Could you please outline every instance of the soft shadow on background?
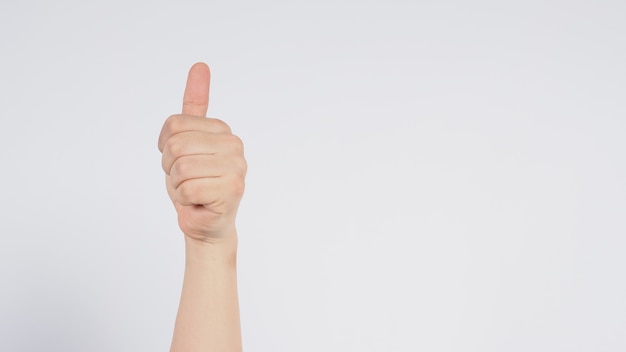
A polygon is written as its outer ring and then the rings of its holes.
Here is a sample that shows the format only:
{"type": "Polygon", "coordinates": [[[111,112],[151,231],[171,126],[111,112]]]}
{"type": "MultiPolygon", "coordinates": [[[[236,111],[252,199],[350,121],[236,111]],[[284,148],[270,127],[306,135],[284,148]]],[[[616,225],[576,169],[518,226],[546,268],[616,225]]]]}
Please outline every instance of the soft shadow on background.
{"type": "Polygon", "coordinates": [[[239,273],[244,347],[250,351],[626,351],[626,239],[626,166],[624,134],[626,127],[626,43],[626,6],[622,1],[412,2],[321,1],[302,3],[283,1],[81,2],[5,1],[0,4],[0,149],[2,197],[0,224],[0,351],[154,351],[168,348],[182,282],[183,240],[164,188],[156,137],[166,116],[179,112],[186,71],[195,61],[207,61],[213,73],[209,116],[223,118],[244,141],[249,167],[246,193],[239,214],[239,273]]]}

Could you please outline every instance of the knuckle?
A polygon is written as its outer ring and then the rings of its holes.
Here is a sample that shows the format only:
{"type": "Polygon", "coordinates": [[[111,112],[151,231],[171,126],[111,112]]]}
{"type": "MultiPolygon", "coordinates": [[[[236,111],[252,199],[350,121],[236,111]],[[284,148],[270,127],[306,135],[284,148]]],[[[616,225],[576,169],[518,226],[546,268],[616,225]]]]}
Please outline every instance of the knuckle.
{"type": "Polygon", "coordinates": [[[180,139],[175,136],[173,136],[166,141],[166,147],[170,154],[175,158],[180,156],[183,155],[184,148],[184,144],[180,139]]]}
{"type": "Polygon", "coordinates": [[[166,174],[168,174],[170,173],[168,167],[167,162],[168,164],[167,158],[166,160],[165,154],[164,154],[161,159],[161,166],[163,170],[166,174]]]}
{"type": "Polygon", "coordinates": [[[184,177],[188,174],[189,170],[189,164],[186,158],[182,157],[181,156],[174,164],[172,168],[172,172],[180,177],[184,177]]]}
{"type": "Polygon", "coordinates": [[[218,131],[222,133],[232,133],[230,126],[227,123],[220,119],[215,118],[211,118],[210,120],[213,125],[214,128],[218,131]]]}
{"type": "Polygon", "coordinates": [[[245,182],[243,177],[233,177],[229,182],[229,187],[231,195],[232,196],[236,198],[240,198],[242,197],[245,190],[245,182]]]}
{"type": "Polygon", "coordinates": [[[179,119],[180,115],[170,115],[166,120],[163,125],[161,133],[159,139],[159,145],[161,148],[163,140],[167,139],[176,134],[180,127],[180,123],[179,119]]]}
{"type": "Polygon", "coordinates": [[[168,117],[165,123],[168,132],[172,134],[174,134],[181,129],[182,123],[182,115],[178,114],[176,114],[168,117]]]}
{"type": "Polygon", "coordinates": [[[186,203],[197,204],[196,200],[197,194],[195,187],[188,182],[184,182],[179,185],[179,186],[177,190],[181,203],[186,203]]]}
{"type": "Polygon", "coordinates": [[[236,135],[231,134],[228,138],[228,142],[234,150],[238,152],[239,153],[243,153],[244,147],[244,145],[242,139],[236,135]]]}
{"type": "Polygon", "coordinates": [[[170,173],[171,179],[172,177],[172,182],[175,186],[180,185],[183,181],[187,179],[188,168],[185,161],[180,159],[179,158],[172,166],[170,173]]]}
{"type": "Polygon", "coordinates": [[[238,158],[236,164],[237,162],[237,168],[239,171],[239,173],[245,176],[245,175],[247,172],[247,166],[248,168],[247,162],[245,158],[238,158]]]}

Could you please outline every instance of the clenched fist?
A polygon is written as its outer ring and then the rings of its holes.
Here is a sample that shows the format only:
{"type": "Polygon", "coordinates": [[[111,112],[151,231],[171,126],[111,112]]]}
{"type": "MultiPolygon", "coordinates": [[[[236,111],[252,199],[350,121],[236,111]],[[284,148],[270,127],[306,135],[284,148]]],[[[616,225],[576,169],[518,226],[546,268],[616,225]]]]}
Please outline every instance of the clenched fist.
{"type": "Polygon", "coordinates": [[[192,239],[208,242],[226,240],[235,235],[235,222],[236,214],[244,189],[244,182],[247,166],[243,153],[243,144],[237,136],[233,135],[229,126],[221,120],[206,117],[209,98],[210,72],[207,64],[197,63],[190,69],[184,94],[182,114],[170,116],[166,121],[159,136],[158,146],[162,154],[162,167],[165,172],[167,191],[178,213],[178,223],[184,234],[192,239]]]}

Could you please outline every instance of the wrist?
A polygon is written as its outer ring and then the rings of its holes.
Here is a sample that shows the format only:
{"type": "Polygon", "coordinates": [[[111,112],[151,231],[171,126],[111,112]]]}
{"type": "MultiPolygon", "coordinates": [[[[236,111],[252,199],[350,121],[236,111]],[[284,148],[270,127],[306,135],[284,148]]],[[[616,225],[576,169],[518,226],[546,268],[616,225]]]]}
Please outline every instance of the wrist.
{"type": "Polygon", "coordinates": [[[205,263],[219,263],[235,265],[236,263],[237,245],[237,236],[235,232],[233,234],[224,238],[217,239],[213,239],[210,241],[200,240],[185,236],[185,245],[186,261],[194,263],[196,262],[205,263]]]}

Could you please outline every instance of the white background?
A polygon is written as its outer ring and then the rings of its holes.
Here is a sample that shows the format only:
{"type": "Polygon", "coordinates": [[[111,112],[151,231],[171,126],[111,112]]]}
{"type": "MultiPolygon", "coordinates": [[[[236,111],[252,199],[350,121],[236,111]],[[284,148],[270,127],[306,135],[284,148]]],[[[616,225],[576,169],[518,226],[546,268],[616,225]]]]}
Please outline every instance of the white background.
{"type": "Polygon", "coordinates": [[[626,4],[622,1],[265,1],[108,1],[3,1],[0,7],[0,351],[166,351],[169,347],[183,274],[183,240],[165,190],[156,141],[164,118],[179,111],[187,70],[195,61],[207,61],[213,71],[210,116],[226,120],[245,143],[249,168],[246,193],[239,212],[239,277],[244,347],[249,351],[626,351],[626,64],[626,4]]]}

